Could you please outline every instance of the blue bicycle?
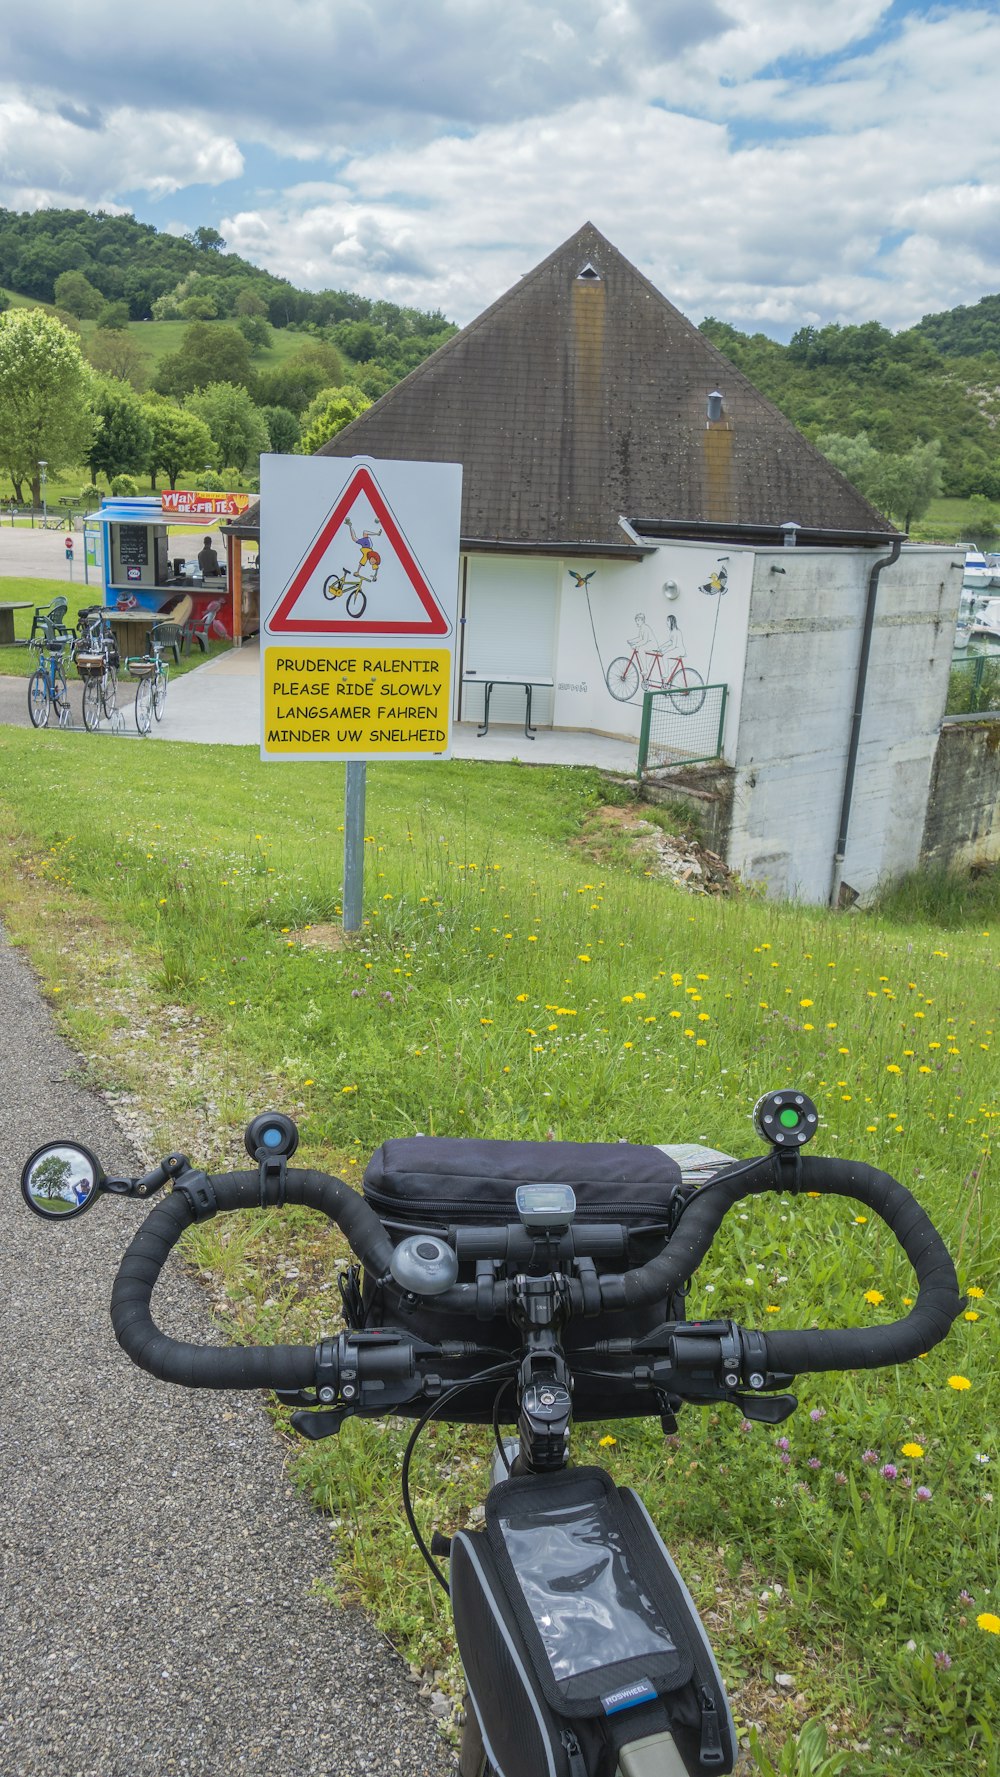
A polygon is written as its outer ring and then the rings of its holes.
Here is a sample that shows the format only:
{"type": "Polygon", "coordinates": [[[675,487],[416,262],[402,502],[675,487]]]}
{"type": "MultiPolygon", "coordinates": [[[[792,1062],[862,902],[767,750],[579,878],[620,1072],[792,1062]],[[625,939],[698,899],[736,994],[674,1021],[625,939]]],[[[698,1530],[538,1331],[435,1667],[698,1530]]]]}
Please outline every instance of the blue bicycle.
{"type": "Polygon", "coordinates": [[[51,711],[55,711],[59,728],[72,726],[72,712],[69,700],[64,661],[73,643],[75,632],[63,622],[68,607],[65,598],[59,597],[47,608],[36,609],[28,644],[38,654],[38,665],[31,677],[28,690],[28,705],[31,724],[37,728],[47,726],[51,711]]]}

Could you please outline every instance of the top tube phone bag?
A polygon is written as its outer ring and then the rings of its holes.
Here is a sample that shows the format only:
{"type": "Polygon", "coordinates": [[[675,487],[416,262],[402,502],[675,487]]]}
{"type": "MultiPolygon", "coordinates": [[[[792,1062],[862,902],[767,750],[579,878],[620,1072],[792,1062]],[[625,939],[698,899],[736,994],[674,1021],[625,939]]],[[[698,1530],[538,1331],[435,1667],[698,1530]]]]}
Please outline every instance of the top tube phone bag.
{"type": "Polygon", "coordinates": [[[512,1478],[490,1490],[483,1532],[460,1531],[452,1538],[450,1569],[452,1605],[464,1673],[488,1757],[503,1777],[613,1777],[618,1768],[674,1776],[731,1772],[736,1752],[735,1732],[720,1675],[692,1599],[641,1501],[631,1489],[618,1489],[602,1468],[573,1469],[512,1478]]]}

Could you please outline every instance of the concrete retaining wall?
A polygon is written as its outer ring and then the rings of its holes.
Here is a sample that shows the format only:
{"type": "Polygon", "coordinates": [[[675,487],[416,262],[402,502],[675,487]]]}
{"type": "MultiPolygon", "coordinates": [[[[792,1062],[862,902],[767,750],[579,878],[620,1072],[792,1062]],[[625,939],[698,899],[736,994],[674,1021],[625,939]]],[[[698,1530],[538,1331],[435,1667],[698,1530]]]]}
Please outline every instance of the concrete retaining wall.
{"type": "Polygon", "coordinates": [[[966,867],[1000,861],[1000,716],[971,716],[950,719],[942,726],[933,763],[928,804],[919,861],[930,866],[953,865],[966,867]]]}
{"type": "MultiPolygon", "coordinates": [[[[797,549],[758,554],[754,573],[728,863],[748,879],[763,881],[774,896],[823,904],[830,894],[872,552],[797,549]]],[[[846,857],[843,881],[860,896],[917,865],[940,723],[944,712],[961,578],[952,550],[905,547],[898,562],[883,572],[879,588],[846,857]]]]}

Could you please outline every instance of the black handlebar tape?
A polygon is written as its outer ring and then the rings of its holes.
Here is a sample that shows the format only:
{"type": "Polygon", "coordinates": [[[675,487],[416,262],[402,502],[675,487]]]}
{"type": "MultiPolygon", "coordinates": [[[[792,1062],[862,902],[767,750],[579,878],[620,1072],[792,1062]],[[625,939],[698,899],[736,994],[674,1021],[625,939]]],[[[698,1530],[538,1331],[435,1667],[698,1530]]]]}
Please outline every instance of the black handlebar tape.
{"type": "MultiPolygon", "coordinates": [[[[952,1259],[931,1221],[909,1190],[888,1174],[862,1163],[801,1155],[799,1189],[849,1197],[869,1207],[887,1223],[912,1265],[918,1282],[918,1298],[907,1317],[883,1327],[769,1332],[765,1335],[769,1367],[794,1374],[829,1369],[874,1368],[911,1360],[942,1341],[963,1306],[952,1259]]],[[[775,1176],[770,1156],[764,1156],[758,1166],[716,1178],[689,1199],[667,1248],[650,1262],[621,1276],[621,1290],[627,1306],[664,1300],[690,1278],[709,1249],[727,1211],[744,1198],[786,1188],[775,1176]]]]}
{"type": "MultiPolygon", "coordinates": [[[[117,1340],[135,1364],[162,1380],[184,1386],[220,1389],[298,1389],[315,1384],[316,1356],[315,1346],[224,1347],[198,1346],[161,1334],[150,1314],[151,1295],[170,1251],[196,1216],[183,1190],[176,1190],[152,1210],[126,1252],[112,1288],[111,1315],[117,1340]]],[[[393,1248],[377,1217],[364,1200],[342,1182],[318,1173],[290,1170],[286,1176],[286,1201],[320,1210],[337,1223],[355,1250],[377,1277],[384,1274],[393,1248]]],[[[212,1181],[219,1210],[249,1209],[260,1205],[260,1174],[246,1172],[216,1176],[212,1181]]]]}

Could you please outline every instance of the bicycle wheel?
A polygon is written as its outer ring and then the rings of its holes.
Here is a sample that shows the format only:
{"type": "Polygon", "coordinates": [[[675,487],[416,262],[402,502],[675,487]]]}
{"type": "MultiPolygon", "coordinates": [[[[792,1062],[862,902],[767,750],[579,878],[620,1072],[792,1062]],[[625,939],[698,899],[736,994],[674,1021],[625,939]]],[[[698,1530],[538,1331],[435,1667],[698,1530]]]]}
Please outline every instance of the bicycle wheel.
{"type": "Polygon", "coordinates": [[[325,580],[323,588],[323,596],[330,600],[340,597],[343,592],[343,578],[332,574],[325,580]]]}
{"type": "Polygon", "coordinates": [[[483,1743],[478,1720],[467,1692],[464,1699],[465,1722],[462,1729],[459,1753],[459,1777],[494,1777],[495,1768],[489,1763],[483,1743]]]}
{"type": "Polygon", "coordinates": [[[704,704],[706,695],[703,678],[695,669],[688,667],[680,667],[672,677],[667,689],[670,700],[676,710],[682,714],[693,714],[698,712],[704,704]],[[682,677],[684,682],[678,682],[682,677]]]}
{"type": "Polygon", "coordinates": [[[29,683],[28,694],[28,706],[30,719],[33,726],[37,728],[46,727],[49,717],[49,700],[47,679],[45,673],[39,669],[34,672],[29,683]]]}
{"type": "Polygon", "coordinates": [[[137,731],[143,735],[148,735],[150,731],[152,722],[152,688],[150,676],[143,676],[138,682],[135,701],[135,712],[137,731]]]}
{"type": "Polygon", "coordinates": [[[349,615],[353,618],[360,618],[365,611],[367,602],[366,594],[359,588],[354,588],[346,597],[346,608],[349,615]]]}
{"type": "Polygon", "coordinates": [[[615,699],[623,702],[630,701],[637,693],[640,683],[640,673],[634,656],[617,658],[610,663],[605,676],[608,690],[615,699]]]}
{"type": "Polygon", "coordinates": [[[73,719],[64,667],[60,663],[55,672],[52,693],[59,727],[66,728],[72,726],[73,719]]]}
{"type": "Polygon", "coordinates": [[[161,662],[153,679],[152,692],[154,714],[158,722],[162,720],[167,696],[168,672],[168,667],[161,662]]]}
{"type": "Polygon", "coordinates": [[[89,731],[95,731],[99,726],[103,711],[102,684],[101,678],[95,674],[87,677],[84,682],[82,702],[84,726],[89,731]]]}
{"type": "Polygon", "coordinates": [[[109,664],[106,669],[101,680],[101,698],[104,714],[110,719],[117,707],[117,695],[118,687],[117,670],[113,664],[109,664]]]}

